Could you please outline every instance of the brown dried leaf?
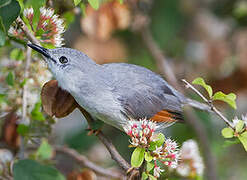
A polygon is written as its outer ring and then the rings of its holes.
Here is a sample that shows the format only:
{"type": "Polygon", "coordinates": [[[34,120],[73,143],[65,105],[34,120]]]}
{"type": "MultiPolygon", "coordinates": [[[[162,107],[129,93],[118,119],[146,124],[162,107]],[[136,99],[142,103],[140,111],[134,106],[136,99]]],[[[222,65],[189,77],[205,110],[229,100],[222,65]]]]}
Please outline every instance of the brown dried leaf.
{"type": "Polygon", "coordinates": [[[94,10],[90,5],[87,6],[86,11],[86,15],[81,21],[82,30],[90,37],[94,39],[97,39],[103,41],[109,39],[114,31],[118,29],[125,29],[129,26],[130,22],[130,12],[126,4],[121,4],[117,1],[110,1],[112,2],[107,2],[101,5],[99,9],[98,10],[94,10]]]}
{"type": "Polygon", "coordinates": [[[64,117],[71,113],[77,106],[77,104],[73,97],[67,92],[58,87],[58,82],[55,80],[50,80],[49,82],[45,83],[45,84],[42,89],[41,93],[42,105],[44,110],[47,114],[51,116],[55,115],[55,117],[59,118],[64,117]]]}
{"type": "Polygon", "coordinates": [[[11,147],[15,148],[19,147],[20,143],[20,137],[18,133],[17,132],[17,126],[18,128],[17,122],[19,118],[16,114],[15,112],[10,112],[5,118],[3,129],[3,138],[6,143],[7,144],[11,147]]]}
{"type": "Polygon", "coordinates": [[[59,88],[56,95],[56,102],[53,103],[52,110],[54,112],[55,116],[59,118],[64,117],[71,113],[77,106],[77,104],[73,97],[67,92],[59,88]]]}
{"type": "Polygon", "coordinates": [[[42,105],[44,110],[48,115],[53,116],[54,114],[52,110],[53,103],[56,101],[56,95],[58,91],[58,82],[55,80],[51,80],[44,84],[44,86],[43,86],[41,91],[41,95],[42,105]]]}

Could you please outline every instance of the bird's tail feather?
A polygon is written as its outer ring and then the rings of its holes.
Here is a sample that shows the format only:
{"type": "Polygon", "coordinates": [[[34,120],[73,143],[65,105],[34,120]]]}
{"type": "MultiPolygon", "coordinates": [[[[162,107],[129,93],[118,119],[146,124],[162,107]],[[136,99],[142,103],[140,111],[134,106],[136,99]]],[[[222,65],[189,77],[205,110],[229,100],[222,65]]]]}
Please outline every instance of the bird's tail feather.
{"type": "Polygon", "coordinates": [[[208,105],[204,103],[199,102],[195,100],[189,99],[191,98],[186,98],[185,105],[188,105],[195,108],[205,111],[212,112],[211,107],[208,105]]]}

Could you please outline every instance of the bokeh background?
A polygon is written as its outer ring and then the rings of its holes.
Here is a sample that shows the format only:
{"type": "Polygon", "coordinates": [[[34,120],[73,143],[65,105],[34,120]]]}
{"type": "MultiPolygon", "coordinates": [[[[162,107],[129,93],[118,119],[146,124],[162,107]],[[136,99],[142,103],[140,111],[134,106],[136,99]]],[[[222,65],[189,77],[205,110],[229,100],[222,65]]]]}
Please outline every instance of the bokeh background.
{"type": "MultiPolygon", "coordinates": [[[[138,3],[144,13],[149,17],[151,33],[155,41],[164,53],[167,60],[175,73],[178,80],[183,79],[190,81],[197,77],[203,77],[213,88],[214,92],[220,90],[226,93],[233,92],[237,94],[237,112],[225,104],[216,104],[229,119],[247,113],[247,1],[241,0],[157,0],[144,0],[138,3]]],[[[156,61],[145,45],[141,30],[136,30],[143,20],[133,15],[133,11],[125,4],[121,5],[116,2],[107,2],[100,6],[99,10],[94,10],[89,6],[85,7],[85,14],[81,15],[76,8],[70,11],[72,5],[70,1],[57,0],[53,2],[58,11],[67,22],[71,22],[64,35],[66,47],[71,47],[82,51],[98,63],[125,62],[143,66],[154,71],[159,72],[156,61]]],[[[226,126],[223,121],[210,113],[199,111],[194,111],[197,120],[202,123],[209,141],[211,150],[216,161],[218,180],[242,180],[247,179],[247,157],[243,147],[239,144],[230,144],[221,135],[221,129],[226,126]]],[[[87,125],[85,120],[77,109],[71,115],[61,119],[57,119],[52,128],[49,140],[52,144],[64,144],[84,154],[91,160],[105,167],[112,166],[113,162],[104,146],[93,136],[87,136],[87,125]]],[[[109,126],[105,125],[102,129],[113,142],[122,155],[129,161],[132,150],[128,146],[128,137],[122,132],[109,126]]],[[[183,124],[176,124],[164,130],[165,135],[171,137],[181,144],[188,139],[199,139],[192,126],[185,123],[183,124]]],[[[0,68],[3,69],[4,65],[10,60],[9,53],[11,49],[6,47],[0,49],[0,68]]],[[[71,160],[61,166],[58,159],[58,166],[65,174],[71,172],[74,166],[71,160]]],[[[187,96],[201,101],[192,91],[186,90],[187,96]]],[[[0,89],[4,79],[0,73],[0,89]]],[[[1,119],[3,129],[4,119],[1,119]]],[[[183,88],[183,83],[179,82],[183,88]]]]}

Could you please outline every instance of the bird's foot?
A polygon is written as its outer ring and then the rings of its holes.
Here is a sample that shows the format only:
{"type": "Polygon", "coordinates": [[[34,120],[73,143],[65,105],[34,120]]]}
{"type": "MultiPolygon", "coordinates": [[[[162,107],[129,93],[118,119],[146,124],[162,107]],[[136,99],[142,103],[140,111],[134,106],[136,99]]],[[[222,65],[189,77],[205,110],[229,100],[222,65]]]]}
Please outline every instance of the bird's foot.
{"type": "Polygon", "coordinates": [[[102,129],[97,129],[87,128],[86,130],[88,131],[87,135],[89,136],[93,135],[97,136],[101,130],[102,129]]]}

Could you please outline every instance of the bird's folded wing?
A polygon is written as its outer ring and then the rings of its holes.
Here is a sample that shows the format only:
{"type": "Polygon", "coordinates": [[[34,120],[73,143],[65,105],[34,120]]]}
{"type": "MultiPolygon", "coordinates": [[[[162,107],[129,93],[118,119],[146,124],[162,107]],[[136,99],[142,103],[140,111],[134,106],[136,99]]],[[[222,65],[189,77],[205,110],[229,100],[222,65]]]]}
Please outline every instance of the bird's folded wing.
{"type": "Polygon", "coordinates": [[[132,89],[128,89],[122,90],[126,93],[121,93],[118,99],[121,103],[124,109],[123,114],[128,117],[138,120],[139,119],[147,118],[159,123],[173,123],[177,121],[183,121],[183,118],[181,114],[182,110],[181,104],[177,97],[173,95],[165,93],[162,89],[154,89],[151,87],[144,84],[138,84],[131,88],[132,89]]]}

